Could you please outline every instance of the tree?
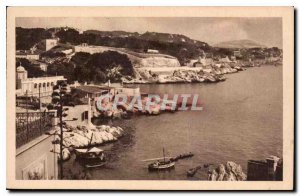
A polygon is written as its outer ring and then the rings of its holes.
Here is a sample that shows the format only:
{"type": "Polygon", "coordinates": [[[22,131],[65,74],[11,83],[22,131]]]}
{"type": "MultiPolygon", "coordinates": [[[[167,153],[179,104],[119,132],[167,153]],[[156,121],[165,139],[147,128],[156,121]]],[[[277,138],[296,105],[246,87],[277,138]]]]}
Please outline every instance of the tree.
{"type": "Polygon", "coordinates": [[[90,72],[91,72],[89,68],[84,65],[76,65],[75,69],[74,70],[74,80],[78,80],[80,82],[89,82],[91,81],[90,72]]]}
{"type": "Polygon", "coordinates": [[[51,38],[51,33],[42,28],[32,28],[28,29],[20,27],[16,27],[16,49],[19,50],[28,50],[37,43],[47,38],[51,38]]]}
{"type": "Polygon", "coordinates": [[[77,65],[82,65],[86,64],[89,59],[91,55],[89,53],[83,52],[78,52],[71,58],[71,62],[73,62],[77,65]]]}
{"type": "MultiPolygon", "coordinates": [[[[53,141],[55,145],[56,143],[60,145],[60,153],[59,151],[60,159],[60,179],[62,179],[64,178],[63,171],[63,148],[65,148],[64,144],[63,143],[64,137],[63,130],[63,126],[65,126],[65,121],[69,121],[68,120],[64,120],[62,119],[68,116],[67,112],[68,108],[64,108],[64,98],[66,97],[67,91],[67,83],[64,81],[58,81],[56,85],[53,87],[52,100],[53,108],[57,110],[57,116],[59,119],[59,124],[60,130],[59,139],[54,141],[53,141]]],[[[73,120],[78,120],[74,118],[73,120]]]]}
{"type": "Polygon", "coordinates": [[[53,64],[49,65],[47,69],[47,75],[53,76],[57,75],[61,75],[65,77],[68,81],[70,83],[72,83],[76,78],[74,76],[74,64],[65,62],[60,62],[62,63],[53,64]]]}
{"type": "Polygon", "coordinates": [[[39,66],[32,63],[28,60],[24,58],[18,59],[20,58],[17,58],[16,63],[16,67],[21,66],[19,65],[23,66],[28,73],[28,77],[30,78],[35,77],[41,77],[45,76],[46,73],[42,70],[41,70],[39,66]]]}
{"type": "Polygon", "coordinates": [[[81,37],[78,31],[74,29],[70,28],[69,28],[66,30],[63,29],[56,33],[56,37],[57,35],[60,39],[60,42],[63,43],[68,43],[68,42],[72,44],[76,45],[80,43],[81,37]]]}
{"type": "Polygon", "coordinates": [[[107,77],[106,74],[99,69],[96,69],[94,73],[92,74],[93,76],[93,80],[94,82],[98,82],[103,83],[107,81],[107,77]]]}
{"type": "Polygon", "coordinates": [[[115,51],[106,51],[102,53],[97,53],[93,54],[87,63],[88,66],[93,69],[96,68],[98,68],[103,72],[107,74],[109,69],[110,70],[118,66],[121,66],[122,70],[121,68],[120,73],[123,75],[133,75],[133,67],[130,60],[129,59],[126,54],[121,54],[115,51]]]}
{"type": "Polygon", "coordinates": [[[91,54],[83,52],[79,52],[74,55],[71,60],[75,67],[73,80],[77,80],[80,82],[89,82],[91,81],[104,83],[109,79],[116,82],[119,82],[122,76],[134,76],[134,71],[133,66],[130,60],[127,55],[114,51],[106,51],[102,53],[96,53],[91,55],[91,54]]]}

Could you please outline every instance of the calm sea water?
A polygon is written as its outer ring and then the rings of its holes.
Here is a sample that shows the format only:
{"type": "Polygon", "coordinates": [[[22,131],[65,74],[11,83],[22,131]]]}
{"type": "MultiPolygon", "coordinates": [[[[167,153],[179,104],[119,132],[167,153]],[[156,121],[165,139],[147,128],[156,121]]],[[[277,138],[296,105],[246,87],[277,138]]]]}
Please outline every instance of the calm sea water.
{"type": "Polygon", "coordinates": [[[276,155],[282,157],[282,67],[264,66],[263,67],[251,68],[245,71],[225,76],[228,78],[225,82],[213,84],[173,84],[151,85],[141,85],[141,91],[148,93],[186,93],[199,94],[200,101],[204,104],[204,111],[184,111],[173,113],[167,113],[156,116],[140,116],[127,120],[121,120],[109,122],[113,125],[119,125],[128,130],[129,134],[116,143],[104,147],[110,152],[111,160],[109,164],[103,168],[89,171],[93,179],[114,179],[151,180],[156,179],[167,180],[206,179],[206,171],[200,171],[196,178],[187,178],[186,171],[195,166],[207,163],[219,164],[228,161],[233,161],[241,165],[246,174],[247,168],[247,159],[264,159],[270,155],[276,155]],[[165,148],[167,156],[173,156],[192,151],[195,155],[192,159],[181,160],[176,163],[175,169],[167,172],[148,172],[147,163],[140,160],[158,157],[162,157],[162,148],[165,148]]]}

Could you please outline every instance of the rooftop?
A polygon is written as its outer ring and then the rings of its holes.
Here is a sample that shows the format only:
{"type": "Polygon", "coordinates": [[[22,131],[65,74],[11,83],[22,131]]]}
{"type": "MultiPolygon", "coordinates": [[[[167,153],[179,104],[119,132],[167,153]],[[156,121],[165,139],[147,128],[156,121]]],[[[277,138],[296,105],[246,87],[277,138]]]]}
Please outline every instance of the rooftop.
{"type": "Polygon", "coordinates": [[[78,86],[74,89],[79,89],[88,93],[100,93],[104,91],[105,90],[109,90],[114,88],[115,87],[101,86],[96,86],[88,85],[84,85],[82,86],[78,86]]]}
{"type": "Polygon", "coordinates": [[[16,50],[16,55],[39,55],[40,53],[40,51],[34,51],[33,53],[29,50],[18,50],[17,52],[16,50]]]}

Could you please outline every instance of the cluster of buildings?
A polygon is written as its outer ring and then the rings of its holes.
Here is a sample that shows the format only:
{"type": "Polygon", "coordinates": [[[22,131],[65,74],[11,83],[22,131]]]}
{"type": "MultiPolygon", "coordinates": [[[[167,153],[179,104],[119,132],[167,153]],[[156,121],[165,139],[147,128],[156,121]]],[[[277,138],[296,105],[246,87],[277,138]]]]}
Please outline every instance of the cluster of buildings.
{"type": "Polygon", "coordinates": [[[34,66],[38,67],[42,70],[46,72],[47,70],[48,64],[42,61],[41,58],[41,53],[44,52],[48,51],[54,47],[58,45],[58,38],[53,38],[51,39],[47,39],[43,40],[39,43],[35,44],[30,50],[17,50],[16,53],[16,58],[19,59],[26,59],[34,66]]]}
{"type": "Polygon", "coordinates": [[[281,50],[277,48],[253,48],[249,49],[239,49],[231,50],[231,55],[220,55],[214,56],[213,53],[205,53],[203,50],[199,58],[190,60],[187,64],[187,66],[192,67],[200,67],[218,64],[221,63],[225,64],[228,63],[233,63],[242,62],[240,63],[254,62],[262,64],[267,63],[281,62],[282,60],[282,50],[281,50]]]}

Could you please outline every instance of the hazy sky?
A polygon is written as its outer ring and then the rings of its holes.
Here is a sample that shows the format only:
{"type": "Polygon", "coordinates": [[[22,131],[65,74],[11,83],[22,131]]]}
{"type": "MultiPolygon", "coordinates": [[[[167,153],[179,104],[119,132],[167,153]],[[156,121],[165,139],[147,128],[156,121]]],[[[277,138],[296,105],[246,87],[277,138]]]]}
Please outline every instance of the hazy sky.
{"type": "Polygon", "coordinates": [[[260,43],[270,47],[275,46],[282,48],[282,22],[281,18],[202,18],[185,18],[181,17],[175,18],[122,18],[76,18],[72,17],[64,18],[34,17],[36,18],[16,18],[16,26],[25,28],[40,27],[45,28],[66,26],[84,30],[90,29],[108,31],[121,30],[126,31],[143,33],[147,31],[152,32],[158,32],[178,34],[182,34],[194,39],[212,44],[227,41],[243,39],[249,39],[260,43]]]}

